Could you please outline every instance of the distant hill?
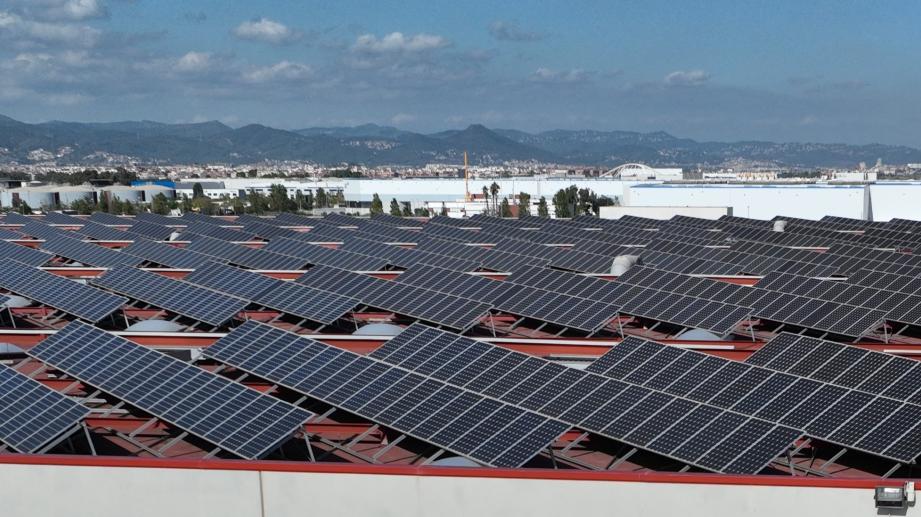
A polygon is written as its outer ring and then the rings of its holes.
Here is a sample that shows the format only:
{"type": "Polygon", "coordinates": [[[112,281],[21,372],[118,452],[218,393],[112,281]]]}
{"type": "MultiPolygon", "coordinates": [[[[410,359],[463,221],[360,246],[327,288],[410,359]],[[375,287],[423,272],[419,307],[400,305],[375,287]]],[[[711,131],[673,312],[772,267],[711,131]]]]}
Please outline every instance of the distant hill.
{"type": "Polygon", "coordinates": [[[702,142],[676,137],[664,132],[643,133],[626,131],[559,130],[531,133],[510,129],[490,129],[478,124],[463,129],[424,134],[371,124],[349,127],[315,127],[290,131],[254,124],[235,129],[216,121],[187,124],[169,124],[151,121],[131,121],[104,123],[51,122],[28,124],[0,115],[0,163],[31,163],[88,164],[129,159],[152,163],[249,163],[267,160],[294,160],[330,164],[347,162],[371,165],[422,165],[428,163],[461,164],[465,150],[472,164],[498,164],[510,161],[530,161],[576,165],[613,166],[627,162],[640,162],[662,166],[716,165],[744,160],[791,166],[854,166],[861,161],[872,163],[880,158],[887,163],[921,162],[921,150],[903,146],[756,142],[702,142]]]}

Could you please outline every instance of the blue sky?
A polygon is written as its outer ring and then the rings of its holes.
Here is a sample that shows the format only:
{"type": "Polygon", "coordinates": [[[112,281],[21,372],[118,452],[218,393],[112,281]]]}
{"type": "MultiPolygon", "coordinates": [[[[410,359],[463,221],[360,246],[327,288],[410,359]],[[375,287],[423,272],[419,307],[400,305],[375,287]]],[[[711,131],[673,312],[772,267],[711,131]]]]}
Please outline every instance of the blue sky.
{"type": "Polygon", "coordinates": [[[234,126],[256,122],[281,128],[378,123],[419,131],[433,131],[475,124],[532,131],[558,129],[663,131],[700,140],[764,140],[907,144],[921,148],[921,2],[819,1],[544,1],[488,2],[393,1],[65,0],[0,0],[0,113],[31,122],[49,120],[109,121],[135,119],[183,122],[217,119],[234,126]]]}

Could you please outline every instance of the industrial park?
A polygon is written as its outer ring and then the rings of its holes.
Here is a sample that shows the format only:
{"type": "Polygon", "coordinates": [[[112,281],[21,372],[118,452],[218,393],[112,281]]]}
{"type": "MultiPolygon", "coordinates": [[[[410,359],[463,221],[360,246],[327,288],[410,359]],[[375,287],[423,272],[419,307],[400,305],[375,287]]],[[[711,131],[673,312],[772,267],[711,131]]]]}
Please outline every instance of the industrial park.
{"type": "Polygon", "coordinates": [[[364,2],[0,0],[0,517],[197,517],[393,516],[442,517],[656,517],[921,516],[921,125],[919,3],[675,1],[364,2]]]}

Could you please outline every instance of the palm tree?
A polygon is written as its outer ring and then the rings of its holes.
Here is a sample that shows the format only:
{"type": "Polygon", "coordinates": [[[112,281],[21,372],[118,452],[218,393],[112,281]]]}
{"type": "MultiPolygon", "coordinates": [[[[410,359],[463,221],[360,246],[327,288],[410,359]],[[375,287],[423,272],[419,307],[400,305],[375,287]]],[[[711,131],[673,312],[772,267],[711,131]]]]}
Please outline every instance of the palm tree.
{"type": "Polygon", "coordinates": [[[490,193],[492,194],[493,202],[493,214],[499,216],[498,205],[498,194],[500,189],[499,185],[494,181],[490,187],[490,193]]]}
{"type": "Polygon", "coordinates": [[[490,196],[488,187],[484,186],[483,186],[482,190],[484,198],[484,200],[486,204],[486,209],[485,211],[486,215],[489,215],[489,198],[490,196]]]}

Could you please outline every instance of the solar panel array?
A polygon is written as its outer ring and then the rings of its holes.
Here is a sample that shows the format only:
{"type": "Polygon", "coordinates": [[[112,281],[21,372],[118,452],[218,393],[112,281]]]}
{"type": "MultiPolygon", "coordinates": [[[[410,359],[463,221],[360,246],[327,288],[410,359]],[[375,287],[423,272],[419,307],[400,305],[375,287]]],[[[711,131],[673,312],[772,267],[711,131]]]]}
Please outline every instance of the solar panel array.
{"type": "Polygon", "coordinates": [[[475,261],[451,256],[441,255],[415,249],[410,249],[366,239],[352,237],[341,248],[342,250],[385,259],[392,265],[401,268],[409,268],[418,264],[429,264],[456,271],[475,271],[480,268],[480,263],[475,261]]]}
{"type": "Polygon", "coordinates": [[[371,357],[433,377],[454,386],[476,392],[588,431],[715,472],[758,473],[787,448],[802,434],[797,430],[768,420],[749,417],[712,405],[676,396],[625,380],[611,380],[595,373],[567,367],[544,359],[415,324],[371,353],[371,357]]]}
{"type": "Polygon", "coordinates": [[[193,220],[187,224],[183,233],[187,232],[195,234],[202,235],[230,242],[246,242],[258,240],[255,234],[223,226],[200,220],[193,220]]]}
{"type": "Polygon", "coordinates": [[[171,268],[186,269],[194,269],[208,262],[224,262],[224,259],[201,254],[184,248],[180,248],[163,243],[144,239],[136,239],[132,244],[123,249],[123,253],[139,257],[147,262],[171,268]]]}
{"type": "Polygon", "coordinates": [[[18,262],[37,267],[44,265],[54,259],[54,255],[43,251],[9,242],[0,240],[0,258],[7,258],[15,260],[18,262]]]}
{"type": "Polygon", "coordinates": [[[178,230],[174,228],[159,224],[144,220],[141,220],[134,223],[127,231],[130,233],[136,234],[146,238],[161,241],[169,240],[170,236],[178,230]]]}
{"type": "Polygon", "coordinates": [[[37,453],[55,439],[73,428],[90,413],[89,409],[58,392],[4,365],[0,365],[0,441],[20,453],[37,453]]]}
{"type": "Polygon", "coordinates": [[[308,261],[294,256],[275,253],[267,249],[256,249],[205,236],[194,235],[188,249],[195,252],[215,257],[236,265],[253,269],[266,270],[295,270],[302,269],[308,261]]]}
{"type": "Polygon", "coordinates": [[[300,241],[281,238],[270,241],[265,247],[265,251],[296,257],[311,264],[325,265],[353,271],[377,271],[385,269],[389,262],[385,259],[354,253],[348,251],[328,248],[300,241]]]}
{"type": "Polygon", "coordinates": [[[108,316],[126,304],[126,299],[67,278],[61,277],[10,259],[2,259],[0,263],[0,287],[9,291],[91,322],[96,322],[108,316]]]}
{"type": "Polygon", "coordinates": [[[210,263],[198,268],[184,279],[188,282],[204,286],[221,292],[230,294],[282,312],[326,324],[333,323],[353,310],[360,302],[356,299],[298,284],[275,279],[253,272],[215,263],[210,263]]]}
{"type": "Polygon", "coordinates": [[[221,326],[245,308],[247,301],[186,282],[166,277],[159,274],[140,270],[125,266],[121,266],[110,270],[103,275],[92,280],[92,284],[136,300],[215,326],[221,326]]]}
{"type": "Polygon", "coordinates": [[[161,353],[85,324],[74,322],[28,351],[29,355],[45,363],[190,433],[240,457],[248,459],[260,458],[294,435],[314,415],[307,411],[161,353]]]}
{"type": "Polygon", "coordinates": [[[41,246],[41,249],[62,257],[90,266],[110,268],[118,266],[138,266],[143,259],[119,251],[65,236],[49,236],[41,246]]]}
{"type": "Polygon", "coordinates": [[[318,289],[357,298],[363,304],[463,331],[479,323],[492,309],[491,305],[435,291],[384,280],[327,266],[315,266],[298,278],[297,282],[318,289]]]}
{"type": "Polygon", "coordinates": [[[618,278],[618,282],[633,286],[633,290],[656,289],[668,292],[682,293],[702,299],[713,300],[744,307],[751,307],[751,315],[756,318],[821,330],[848,337],[857,338],[870,333],[879,327],[885,318],[885,312],[790,294],[780,294],[763,288],[743,286],[636,266],[618,278]]]}
{"type": "Polygon", "coordinates": [[[548,447],[569,429],[569,425],[461,388],[451,386],[435,374],[428,375],[388,365],[378,360],[343,350],[266,325],[250,321],[204,350],[204,355],[331,405],[457,454],[468,457],[481,464],[499,467],[520,467],[548,447]]]}
{"type": "Polygon", "coordinates": [[[598,331],[612,321],[617,315],[618,307],[603,302],[556,293],[552,291],[497,281],[460,272],[455,272],[431,266],[419,265],[400,275],[397,280],[400,283],[431,289],[471,300],[478,300],[488,303],[500,311],[531,318],[592,333],[598,331]]]}
{"type": "MultiPolygon", "coordinates": [[[[767,364],[783,365],[789,368],[766,368],[754,363],[741,363],[695,351],[685,350],[637,338],[631,338],[614,347],[587,369],[612,378],[624,380],[637,379],[647,385],[660,385],[665,392],[730,409],[741,414],[774,420],[784,425],[801,430],[803,434],[845,447],[903,462],[910,462],[921,453],[921,438],[909,432],[921,424],[921,407],[873,394],[856,385],[845,388],[816,378],[808,379],[807,374],[822,366],[829,353],[816,349],[808,360],[801,354],[788,356],[785,360],[768,360],[767,364]]],[[[801,337],[783,333],[778,339],[789,341],[801,337]]],[[[849,348],[845,345],[831,344],[836,347],[849,348]]],[[[764,354],[759,363],[770,355],[764,354]]]]}

